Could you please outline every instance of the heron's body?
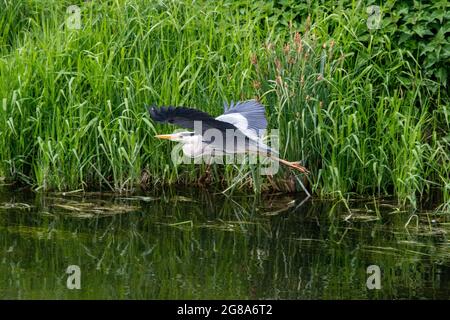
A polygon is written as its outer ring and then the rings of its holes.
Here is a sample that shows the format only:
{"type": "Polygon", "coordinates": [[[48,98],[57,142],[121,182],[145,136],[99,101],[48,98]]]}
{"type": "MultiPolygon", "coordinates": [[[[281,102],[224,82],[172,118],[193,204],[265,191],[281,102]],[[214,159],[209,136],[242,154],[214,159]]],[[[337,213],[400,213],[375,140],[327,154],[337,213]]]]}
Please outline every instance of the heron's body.
{"type": "Polygon", "coordinates": [[[303,172],[307,172],[307,170],[296,162],[289,162],[277,157],[278,153],[263,142],[263,138],[267,125],[264,108],[261,104],[254,100],[243,102],[239,102],[234,105],[233,102],[230,106],[224,105],[224,114],[215,118],[204,112],[193,109],[181,107],[162,107],[158,109],[154,107],[149,108],[149,113],[154,121],[166,123],[175,124],[188,129],[193,129],[194,131],[181,132],[170,134],[158,135],[157,137],[163,139],[167,139],[179,142],[183,144],[182,149],[184,154],[189,157],[195,158],[201,156],[210,155],[245,154],[250,153],[257,154],[277,160],[286,165],[303,172]]]}

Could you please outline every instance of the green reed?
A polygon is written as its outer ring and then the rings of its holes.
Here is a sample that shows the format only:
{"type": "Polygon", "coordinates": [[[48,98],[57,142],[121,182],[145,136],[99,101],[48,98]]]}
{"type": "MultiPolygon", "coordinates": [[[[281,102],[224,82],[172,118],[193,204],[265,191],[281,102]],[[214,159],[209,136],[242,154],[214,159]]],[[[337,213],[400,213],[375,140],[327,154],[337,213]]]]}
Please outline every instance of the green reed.
{"type": "MultiPolygon", "coordinates": [[[[448,209],[450,199],[448,154],[450,149],[448,134],[450,114],[446,92],[432,92],[427,88],[430,81],[422,76],[420,66],[409,63],[404,57],[415,54],[396,47],[382,31],[367,31],[363,8],[357,1],[349,8],[338,7],[331,15],[327,10],[315,9],[309,17],[287,29],[262,15],[257,7],[246,2],[168,1],[150,3],[138,0],[80,4],[82,29],[70,31],[66,24],[68,1],[4,1],[0,3],[0,177],[32,186],[38,190],[110,189],[119,192],[132,190],[141,184],[148,187],[163,184],[197,184],[205,174],[205,166],[188,165],[174,166],[169,157],[173,145],[153,138],[156,133],[171,132],[172,127],[153,124],[145,112],[144,104],[193,106],[218,116],[224,101],[258,98],[266,105],[271,128],[281,129],[280,152],[290,160],[303,160],[312,173],[307,179],[315,195],[338,197],[348,193],[369,194],[394,194],[404,203],[416,204],[423,196],[438,191],[441,203],[448,209]]],[[[292,175],[284,170],[274,177],[259,177],[255,167],[235,165],[212,168],[210,182],[219,189],[251,189],[257,193],[267,190],[301,190],[292,175]]]]}

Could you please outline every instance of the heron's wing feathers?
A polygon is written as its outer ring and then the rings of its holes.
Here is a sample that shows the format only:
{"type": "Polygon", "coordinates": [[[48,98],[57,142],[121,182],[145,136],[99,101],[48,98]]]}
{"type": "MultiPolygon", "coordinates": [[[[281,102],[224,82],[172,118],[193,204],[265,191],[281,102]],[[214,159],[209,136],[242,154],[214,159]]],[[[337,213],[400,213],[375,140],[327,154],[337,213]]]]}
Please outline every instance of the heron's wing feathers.
{"type": "Polygon", "coordinates": [[[224,108],[224,114],[215,119],[218,120],[230,123],[237,127],[239,129],[253,138],[262,136],[262,132],[267,128],[267,120],[265,114],[265,110],[264,106],[255,100],[250,100],[243,102],[238,102],[234,105],[232,101],[228,107],[225,103],[224,108]]]}
{"type": "Polygon", "coordinates": [[[209,129],[217,129],[225,132],[228,129],[237,129],[233,124],[215,119],[207,113],[194,109],[182,107],[175,107],[171,106],[158,108],[154,106],[151,107],[147,107],[149,113],[152,119],[157,122],[173,124],[188,129],[196,129],[194,124],[196,121],[201,122],[202,133],[209,129]]]}

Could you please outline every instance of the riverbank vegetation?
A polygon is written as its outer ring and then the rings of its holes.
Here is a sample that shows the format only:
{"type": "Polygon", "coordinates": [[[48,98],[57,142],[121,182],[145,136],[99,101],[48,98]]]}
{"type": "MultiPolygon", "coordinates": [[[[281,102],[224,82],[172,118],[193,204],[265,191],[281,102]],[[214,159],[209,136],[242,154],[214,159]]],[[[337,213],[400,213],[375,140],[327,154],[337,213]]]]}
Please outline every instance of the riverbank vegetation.
{"type": "MultiPolygon", "coordinates": [[[[2,0],[0,6],[0,176],[4,183],[26,184],[37,190],[109,189],[120,192],[129,191],[141,186],[150,188],[164,184],[204,185],[205,165],[173,165],[169,156],[173,145],[152,138],[157,133],[169,132],[174,128],[154,124],[147,115],[143,104],[192,106],[216,115],[221,114],[223,102],[257,98],[266,106],[270,128],[280,129],[280,155],[292,161],[302,159],[311,172],[307,179],[312,194],[323,197],[344,197],[348,195],[395,195],[401,204],[417,206],[428,200],[440,204],[441,209],[450,210],[450,118],[448,70],[450,55],[450,27],[449,5],[444,1],[405,5],[405,1],[388,1],[380,8],[380,17],[367,1],[323,1],[299,3],[292,1],[158,1],[126,0],[79,2],[81,28],[70,28],[69,1],[16,1],[2,0]]],[[[260,176],[253,166],[213,166],[207,182],[220,190],[245,190],[249,192],[302,190],[291,173],[284,171],[273,177],[260,176]]]]}

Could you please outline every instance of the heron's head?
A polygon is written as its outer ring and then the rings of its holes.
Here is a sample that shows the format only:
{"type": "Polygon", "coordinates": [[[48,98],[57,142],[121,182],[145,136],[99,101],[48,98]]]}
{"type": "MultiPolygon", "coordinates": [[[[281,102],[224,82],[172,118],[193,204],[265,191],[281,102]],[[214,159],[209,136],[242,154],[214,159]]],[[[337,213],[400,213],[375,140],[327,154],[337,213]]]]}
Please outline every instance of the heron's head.
{"type": "Polygon", "coordinates": [[[194,135],[194,133],[192,132],[176,132],[178,133],[167,134],[163,134],[157,135],[154,137],[161,139],[169,140],[178,142],[187,143],[191,141],[194,135]]]}

